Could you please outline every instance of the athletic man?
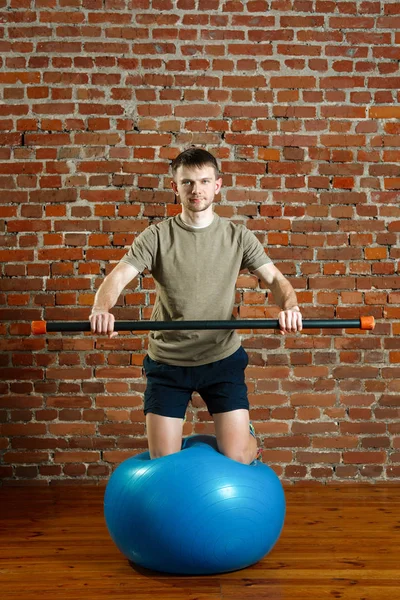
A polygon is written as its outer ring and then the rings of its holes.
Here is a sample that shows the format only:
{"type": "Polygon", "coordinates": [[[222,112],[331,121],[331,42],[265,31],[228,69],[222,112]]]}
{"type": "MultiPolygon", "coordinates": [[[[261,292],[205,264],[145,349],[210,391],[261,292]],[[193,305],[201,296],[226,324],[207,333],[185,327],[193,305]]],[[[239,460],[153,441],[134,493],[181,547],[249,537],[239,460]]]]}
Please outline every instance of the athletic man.
{"type": "MultiPolygon", "coordinates": [[[[92,332],[115,337],[113,315],[109,312],[128,283],[147,268],[155,280],[157,293],[152,315],[152,320],[231,320],[235,297],[235,285],[240,270],[247,268],[271,289],[275,301],[281,309],[279,320],[282,335],[302,330],[302,318],[293,287],[267,256],[257,237],[244,226],[218,216],[213,209],[214,198],[220,191],[222,182],[216,158],[204,149],[190,148],[179,154],[172,164],[173,179],[172,187],[182,206],[181,214],[150,226],[136,237],[130,249],[104,281],[96,294],[90,319],[92,332]]],[[[244,375],[248,357],[235,330],[153,331],[149,334],[148,352],[143,363],[147,381],[143,404],[151,459],[180,451],[182,442],[182,431],[186,409],[194,390],[200,394],[214,420],[218,448],[225,456],[249,465],[257,456],[257,444],[253,427],[249,420],[249,405],[244,375]]]]}

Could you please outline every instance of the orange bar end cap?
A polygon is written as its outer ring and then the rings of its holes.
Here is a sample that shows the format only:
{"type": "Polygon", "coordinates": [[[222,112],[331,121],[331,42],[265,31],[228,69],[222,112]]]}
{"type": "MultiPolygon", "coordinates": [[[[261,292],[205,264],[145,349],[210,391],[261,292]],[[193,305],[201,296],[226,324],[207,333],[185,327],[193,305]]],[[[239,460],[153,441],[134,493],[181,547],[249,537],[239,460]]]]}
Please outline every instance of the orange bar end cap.
{"type": "Polygon", "coordinates": [[[33,321],[31,325],[31,330],[33,335],[47,334],[46,324],[46,321],[33,321]]]}
{"type": "Polygon", "coordinates": [[[360,319],[361,325],[361,329],[364,330],[373,330],[375,327],[375,320],[373,316],[362,316],[360,319]]]}

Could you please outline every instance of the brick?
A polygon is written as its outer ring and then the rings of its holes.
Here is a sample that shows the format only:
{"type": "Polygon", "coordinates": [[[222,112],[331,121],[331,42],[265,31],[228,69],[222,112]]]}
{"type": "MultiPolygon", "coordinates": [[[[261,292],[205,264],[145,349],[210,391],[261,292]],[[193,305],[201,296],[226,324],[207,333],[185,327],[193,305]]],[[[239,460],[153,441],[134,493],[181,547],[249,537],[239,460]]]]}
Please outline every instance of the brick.
{"type": "Polygon", "coordinates": [[[297,435],[299,436],[290,436],[268,437],[264,438],[263,443],[263,447],[268,448],[291,448],[308,447],[310,444],[310,438],[307,436],[297,435]]]}
{"type": "Polygon", "coordinates": [[[47,452],[4,452],[3,459],[4,463],[27,464],[37,464],[48,461],[49,456],[47,452]]]}
{"type": "Polygon", "coordinates": [[[400,397],[397,393],[396,395],[382,395],[380,398],[379,402],[380,406],[399,407],[400,407],[400,397]]]}
{"type": "Polygon", "coordinates": [[[327,437],[317,437],[313,438],[312,443],[313,448],[327,449],[334,448],[357,448],[359,443],[357,436],[340,436],[332,438],[327,437]]]}
{"type": "Polygon", "coordinates": [[[333,406],[336,402],[336,394],[308,394],[294,393],[291,397],[291,404],[294,406],[321,406],[319,407],[333,406]]]}
{"type": "Polygon", "coordinates": [[[69,451],[67,452],[54,452],[54,459],[55,463],[92,463],[97,462],[100,458],[100,452],[77,452],[69,451]]]}
{"type": "Polygon", "coordinates": [[[296,434],[297,433],[312,434],[321,434],[332,433],[337,432],[338,428],[336,424],[331,422],[294,422],[292,425],[292,432],[296,434]]]}
{"type": "Polygon", "coordinates": [[[309,464],[332,463],[339,463],[341,455],[339,452],[314,452],[298,451],[296,454],[297,461],[301,463],[309,464]]]}
{"type": "Polygon", "coordinates": [[[38,438],[34,437],[14,437],[11,444],[13,449],[38,450],[45,450],[68,449],[68,441],[62,438],[48,437],[42,437],[38,438]]]}
{"type": "Polygon", "coordinates": [[[82,435],[93,436],[96,432],[96,427],[94,424],[86,423],[52,423],[48,425],[49,431],[52,435],[61,436],[82,435]]]}
{"type": "Polygon", "coordinates": [[[43,404],[43,396],[27,395],[26,396],[20,395],[4,395],[0,397],[0,408],[14,408],[32,409],[41,407],[43,404]]]}
{"type": "Polygon", "coordinates": [[[144,423],[131,423],[127,424],[123,423],[111,423],[109,424],[99,425],[98,430],[101,435],[107,436],[114,435],[112,436],[131,435],[144,435],[144,423]]]}
{"type": "Polygon", "coordinates": [[[304,378],[319,378],[328,376],[328,367],[296,367],[292,370],[295,377],[304,378]]]}
{"type": "Polygon", "coordinates": [[[337,465],[336,468],[336,476],[340,479],[353,479],[358,476],[358,471],[357,467],[345,465],[337,465]]]}
{"type": "Polygon", "coordinates": [[[390,352],[389,355],[389,359],[390,363],[400,363],[400,352],[390,352]]]}
{"type": "Polygon", "coordinates": [[[380,437],[376,436],[376,437],[363,438],[361,442],[361,447],[366,449],[371,448],[390,448],[391,444],[391,441],[389,437],[380,437]]]}
{"type": "Polygon", "coordinates": [[[65,464],[62,470],[64,474],[70,477],[78,477],[82,476],[86,474],[86,466],[83,464],[65,464]]]}
{"type": "Polygon", "coordinates": [[[47,431],[46,425],[41,423],[5,423],[0,425],[0,434],[6,436],[24,436],[45,435],[47,431]]]}
{"type": "Polygon", "coordinates": [[[307,469],[305,466],[297,465],[290,465],[286,467],[284,472],[286,477],[293,479],[305,478],[307,474],[307,469]]]}
{"type": "Polygon", "coordinates": [[[92,376],[92,369],[65,368],[61,369],[56,369],[48,368],[46,374],[47,379],[75,380],[88,379],[92,376]]]}
{"type": "Polygon", "coordinates": [[[379,375],[379,369],[371,366],[367,367],[356,367],[347,366],[343,367],[338,367],[333,370],[333,376],[338,379],[353,379],[351,378],[360,379],[367,379],[372,378],[376,379],[379,375]]]}
{"type": "Polygon", "coordinates": [[[381,260],[387,258],[387,249],[382,247],[378,248],[371,248],[371,247],[365,249],[365,258],[368,260],[381,260]]]}
{"type": "Polygon", "coordinates": [[[375,403],[376,397],[372,394],[347,394],[349,395],[340,394],[340,401],[342,405],[349,406],[370,406],[375,403]]]}
{"type": "Polygon", "coordinates": [[[262,450],[262,457],[263,461],[269,464],[274,463],[290,463],[293,459],[293,453],[289,451],[285,450],[262,450]]]}
{"type": "Polygon", "coordinates": [[[386,469],[386,474],[388,478],[393,478],[397,480],[400,476],[400,465],[398,466],[388,466],[386,469]]]}
{"type": "Polygon", "coordinates": [[[22,368],[0,368],[0,380],[27,380],[31,381],[34,380],[43,379],[44,373],[42,369],[29,368],[26,367],[22,368]]]}
{"type": "Polygon", "coordinates": [[[310,289],[345,289],[349,290],[355,288],[355,279],[350,277],[342,277],[338,278],[334,277],[323,277],[325,278],[316,277],[310,281],[310,289]]]}
{"type": "Polygon", "coordinates": [[[343,452],[343,462],[351,464],[381,464],[385,463],[387,456],[385,452],[366,452],[343,452]]]}
{"type": "Polygon", "coordinates": [[[101,378],[124,378],[122,379],[131,378],[137,378],[142,377],[142,372],[141,368],[136,367],[132,367],[112,368],[105,367],[96,369],[96,377],[101,378]]]}

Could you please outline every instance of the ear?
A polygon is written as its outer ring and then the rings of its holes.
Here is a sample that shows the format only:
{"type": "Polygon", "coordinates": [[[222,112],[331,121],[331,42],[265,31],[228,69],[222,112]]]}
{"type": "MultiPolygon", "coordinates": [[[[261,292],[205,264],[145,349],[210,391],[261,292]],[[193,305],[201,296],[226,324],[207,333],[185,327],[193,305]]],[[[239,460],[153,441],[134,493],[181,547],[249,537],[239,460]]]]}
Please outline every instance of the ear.
{"type": "Polygon", "coordinates": [[[220,178],[216,180],[216,184],[215,195],[216,195],[220,192],[222,185],[223,184],[221,176],[220,178]]]}

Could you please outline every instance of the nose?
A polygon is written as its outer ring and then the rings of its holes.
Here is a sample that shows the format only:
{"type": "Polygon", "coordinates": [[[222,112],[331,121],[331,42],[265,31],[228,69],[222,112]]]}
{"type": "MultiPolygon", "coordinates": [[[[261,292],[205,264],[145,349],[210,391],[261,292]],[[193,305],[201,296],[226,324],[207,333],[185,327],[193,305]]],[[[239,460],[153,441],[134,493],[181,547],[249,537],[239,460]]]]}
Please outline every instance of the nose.
{"type": "Polygon", "coordinates": [[[199,183],[194,182],[192,188],[192,192],[197,194],[200,189],[200,187],[201,187],[199,183]]]}

